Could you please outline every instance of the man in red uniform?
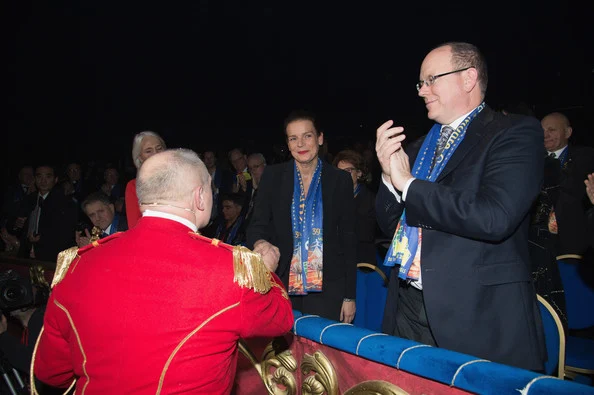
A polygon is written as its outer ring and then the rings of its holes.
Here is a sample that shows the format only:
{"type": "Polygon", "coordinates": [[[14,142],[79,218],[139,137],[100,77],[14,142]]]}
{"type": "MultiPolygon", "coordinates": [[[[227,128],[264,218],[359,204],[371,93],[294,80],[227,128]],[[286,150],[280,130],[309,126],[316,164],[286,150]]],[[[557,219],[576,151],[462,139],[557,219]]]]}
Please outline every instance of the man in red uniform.
{"type": "Polygon", "coordinates": [[[67,388],[76,380],[76,393],[95,394],[229,394],[234,380],[238,352],[237,343],[240,338],[279,336],[289,331],[293,323],[292,308],[280,280],[274,273],[275,256],[262,258],[243,247],[232,247],[195,233],[210,220],[212,202],[211,180],[207,170],[194,151],[178,149],[164,151],[149,158],[140,169],[137,181],[137,192],[143,216],[134,228],[100,240],[78,250],[74,248],[61,253],[32,369],[39,385],[67,388]],[[61,275],[61,260],[70,263],[65,275],[61,275]]]}

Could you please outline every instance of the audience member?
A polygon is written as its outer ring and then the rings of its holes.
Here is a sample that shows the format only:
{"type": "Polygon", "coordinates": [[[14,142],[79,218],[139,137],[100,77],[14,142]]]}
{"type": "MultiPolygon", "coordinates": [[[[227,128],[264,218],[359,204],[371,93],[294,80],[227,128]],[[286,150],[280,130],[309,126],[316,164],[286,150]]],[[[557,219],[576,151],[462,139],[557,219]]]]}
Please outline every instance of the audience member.
{"type": "Polygon", "coordinates": [[[213,237],[231,245],[243,245],[245,242],[244,216],[242,214],[242,207],[244,198],[241,194],[235,193],[230,193],[221,197],[222,211],[222,215],[208,227],[212,229],[205,230],[203,234],[208,237],[213,237]]]}
{"type": "Polygon", "coordinates": [[[2,242],[4,245],[4,251],[10,254],[17,254],[20,247],[20,239],[22,235],[23,228],[15,225],[18,211],[21,204],[25,197],[37,192],[35,184],[34,170],[32,166],[28,165],[24,165],[19,169],[18,178],[14,184],[7,185],[3,195],[2,206],[2,210],[0,214],[0,233],[2,242]]]}
{"type": "Polygon", "coordinates": [[[241,148],[232,148],[228,153],[229,160],[236,174],[234,182],[232,186],[232,192],[237,193],[246,193],[249,184],[251,184],[251,176],[248,169],[247,156],[241,148]]]}
{"type": "Polygon", "coordinates": [[[278,277],[269,271],[275,269],[273,262],[267,260],[268,267],[254,254],[243,247],[231,247],[196,234],[210,219],[212,200],[211,181],[206,167],[192,150],[176,149],[159,153],[147,159],[139,170],[136,187],[143,216],[135,227],[99,241],[99,247],[89,246],[81,249],[62,280],[54,285],[44,320],[44,330],[39,340],[33,366],[36,383],[64,389],[76,381],[76,392],[111,394],[117,393],[136,394],[174,393],[229,394],[234,380],[238,354],[237,343],[240,338],[280,336],[289,331],[294,321],[288,296],[278,277]],[[97,330],[97,317],[113,317],[102,321],[101,330],[97,330]]]}
{"type": "Polygon", "coordinates": [[[564,114],[553,112],[542,118],[541,123],[544,134],[544,144],[543,157],[545,154],[544,181],[540,193],[531,213],[530,242],[530,252],[536,292],[548,300],[558,313],[563,323],[567,329],[567,320],[564,290],[557,262],[560,258],[567,262],[578,263],[582,260],[588,246],[586,218],[586,211],[589,205],[583,181],[590,172],[594,171],[594,149],[571,144],[569,140],[573,131],[568,119],[564,114]]]}
{"type": "Polygon", "coordinates": [[[23,236],[21,240],[20,256],[51,262],[55,262],[60,251],[75,245],[74,237],[78,219],[76,206],[72,200],[64,195],[63,190],[56,186],[58,179],[53,165],[42,164],[35,168],[35,182],[37,193],[29,195],[22,201],[15,223],[15,227],[24,229],[23,236]]]}
{"type": "Polygon", "coordinates": [[[355,227],[358,241],[357,248],[357,261],[376,265],[376,246],[375,246],[377,222],[375,212],[375,193],[370,190],[364,182],[366,173],[366,169],[365,162],[361,154],[353,150],[341,150],[334,158],[333,165],[340,169],[349,173],[352,179],[355,202],[355,227]]]}
{"type": "MultiPolygon", "coordinates": [[[[153,155],[166,149],[166,145],[161,136],[154,132],[150,131],[143,131],[134,136],[132,148],[132,160],[138,172],[143,162],[153,155]]],[[[135,226],[141,215],[136,194],[136,177],[127,183],[125,190],[125,210],[128,226],[131,228],[135,226]]]]}
{"type": "Polygon", "coordinates": [[[78,206],[83,201],[90,191],[87,187],[86,183],[82,176],[82,168],[80,164],[76,162],[72,162],[67,165],[65,182],[67,182],[71,188],[69,188],[70,192],[69,194],[78,206]]]}
{"type": "Polygon", "coordinates": [[[231,188],[234,181],[233,175],[227,168],[218,165],[218,160],[216,152],[213,150],[208,150],[203,152],[204,162],[211,177],[213,184],[212,188],[213,192],[213,207],[211,217],[211,222],[214,222],[217,217],[221,214],[221,203],[220,198],[221,196],[231,192],[231,188]]]}
{"type": "Polygon", "coordinates": [[[529,207],[538,194],[543,174],[542,131],[536,119],[519,115],[504,115],[491,109],[484,102],[488,79],[485,59],[473,44],[450,42],[438,46],[429,52],[422,62],[417,90],[427,109],[428,118],[436,122],[427,135],[403,149],[404,129],[390,120],[378,127],[376,149],[383,173],[376,201],[376,212],[379,224],[387,235],[395,235],[384,264],[400,266],[399,270],[392,270],[382,330],[388,334],[526,369],[543,371],[546,354],[543,329],[531,276],[528,252],[529,207]]]}
{"type": "Polygon", "coordinates": [[[293,112],[285,122],[285,131],[288,144],[293,160],[267,167],[258,186],[258,195],[247,231],[247,244],[265,257],[281,253],[277,272],[289,291],[294,308],[306,314],[313,314],[334,320],[349,323],[353,321],[355,313],[356,273],[356,244],[353,189],[352,182],[346,173],[321,160],[317,155],[325,137],[317,130],[314,115],[304,112],[293,112]]]}
{"type": "Polygon", "coordinates": [[[247,161],[248,165],[248,169],[252,178],[252,192],[247,210],[244,210],[245,214],[245,220],[247,224],[253,211],[253,208],[259,184],[261,180],[262,175],[267,164],[264,156],[261,152],[257,152],[249,155],[247,161]]]}
{"type": "Polygon", "coordinates": [[[94,233],[96,234],[95,238],[103,238],[118,232],[125,231],[128,229],[126,217],[123,215],[117,214],[114,205],[109,197],[102,192],[94,192],[87,196],[81,205],[84,212],[87,215],[93,226],[91,233],[87,227],[81,231],[77,231],[75,236],[76,244],[80,247],[87,245],[91,242],[94,233]]]}
{"type": "Polygon", "coordinates": [[[124,211],[125,191],[120,181],[119,170],[114,166],[109,165],[104,172],[104,181],[100,187],[100,191],[107,195],[110,199],[114,205],[116,212],[121,213],[124,211]]]}

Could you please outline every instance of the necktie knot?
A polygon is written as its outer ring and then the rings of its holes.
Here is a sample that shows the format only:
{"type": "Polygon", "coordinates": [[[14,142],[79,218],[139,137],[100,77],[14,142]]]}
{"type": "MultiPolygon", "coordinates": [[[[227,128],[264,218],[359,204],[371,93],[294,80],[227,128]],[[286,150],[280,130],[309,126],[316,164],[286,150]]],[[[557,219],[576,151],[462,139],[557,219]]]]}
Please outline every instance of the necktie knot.
{"type": "Polygon", "coordinates": [[[441,130],[440,136],[438,140],[437,146],[440,154],[444,147],[445,149],[446,144],[454,130],[452,127],[445,125],[441,130]]]}
{"type": "Polygon", "coordinates": [[[553,159],[556,159],[556,154],[554,152],[550,152],[548,156],[553,159]]]}

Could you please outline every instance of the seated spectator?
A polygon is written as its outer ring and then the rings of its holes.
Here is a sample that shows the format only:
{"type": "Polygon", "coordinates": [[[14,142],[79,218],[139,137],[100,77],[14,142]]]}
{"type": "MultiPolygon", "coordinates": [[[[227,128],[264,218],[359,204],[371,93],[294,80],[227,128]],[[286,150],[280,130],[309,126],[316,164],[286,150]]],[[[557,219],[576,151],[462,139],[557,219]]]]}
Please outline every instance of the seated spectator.
{"type": "Polygon", "coordinates": [[[225,195],[221,198],[222,204],[222,217],[210,225],[210,229],[205,229],[205,234],[212,234],[213,237],[231,245],[242,245],[245,241],[244,218],[242,214],[244,198],[241,194],[235,193],[225,195]]]}
{"type": "Polygon", "coordinates": [[[80,231],[76,231],[76,244],[80,247],[87,245],[91,242],[95,232],[95,238],[102,238],[117,232],[124,231],[128,229],[127,221],[124,215],[117,214],[114,206],[109,197],[102,192],[96,192],[89,195],[82,203],[82,209],[93,225],[93,231],[89,232],[89,228],[80,231]]]}
{"type": "Polygon", "coordinates": [[[114,204],[115,210],[119,213],[123,213],[124,209],[125,191],[124,187],[120,182],[120,177],[119,172],[117,168],[113,166],[108,166],[104,173],[104,182],[99,189],[108,196],[114,204]]]}
{"type": "Polygon", "coordinates": [[[228,169],[223,166],[218,164],[217,152],[213,150],[206,150],[203,154],[204,163],[212,179],[213,201],[213,205],[211,217],[211,221],[215,221],[216,219],[221,213],[220,197],[230,192],[231,191],[231,187],[235,179],[234,174],[229,171],[228,169]]]}
{"type": "Polygon", "coordinates": [[[343,150],[336,155],[333,162],[334,166],[349,173],[353,181],[353,187],[355,202],[355,210],[356,232],[358,241],[357,250],[357,263],[362,262],[376,264],[376,254],[375,239],[379,231],[376,219],[375,206],[375,193],[369,189],[365,183],[366,170],[365,161],[362,155],[353,150],[343,150]]]}

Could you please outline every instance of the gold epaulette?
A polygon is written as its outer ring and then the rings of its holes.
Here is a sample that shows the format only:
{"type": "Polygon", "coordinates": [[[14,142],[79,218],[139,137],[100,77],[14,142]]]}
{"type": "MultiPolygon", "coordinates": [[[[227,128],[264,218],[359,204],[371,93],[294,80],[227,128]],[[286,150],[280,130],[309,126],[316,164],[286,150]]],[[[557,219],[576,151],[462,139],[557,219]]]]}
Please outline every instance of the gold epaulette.
{"type": "Polygon", "coordinates": [[[94,240],[89,244],[80,248],[77,246],[72,247],[62,251],[58,254],[54,276],[52,280],[51,288],[52,288],[64,279],[73,261],[78,257],[82,256],[84,253],[120,236],[122,232],[118,232],[102,239],[94,240]]]}
{"type": "Polygon", "coordinates": [[[232,246],[214,238],[210,239],[197,233],[189,233],[193,238],[207,242],[216,247],[227,249],[233,253],[234,276],[234,280],[240,287],[253,289],[256,292],[263,294],[267,293],[271,289],[272,285],[271,273],[265,265],[261,255],[252,251],[244,246],[232,246]]]}
{"type": "Polygon", "coordinates": [[[71,264],[78,255],[79,249],[78,245],[62,251],[58,254],[57,260],[56,267],[50,288],[54,288],[58,283],[62,281],[66,274],[71,264]]]}

